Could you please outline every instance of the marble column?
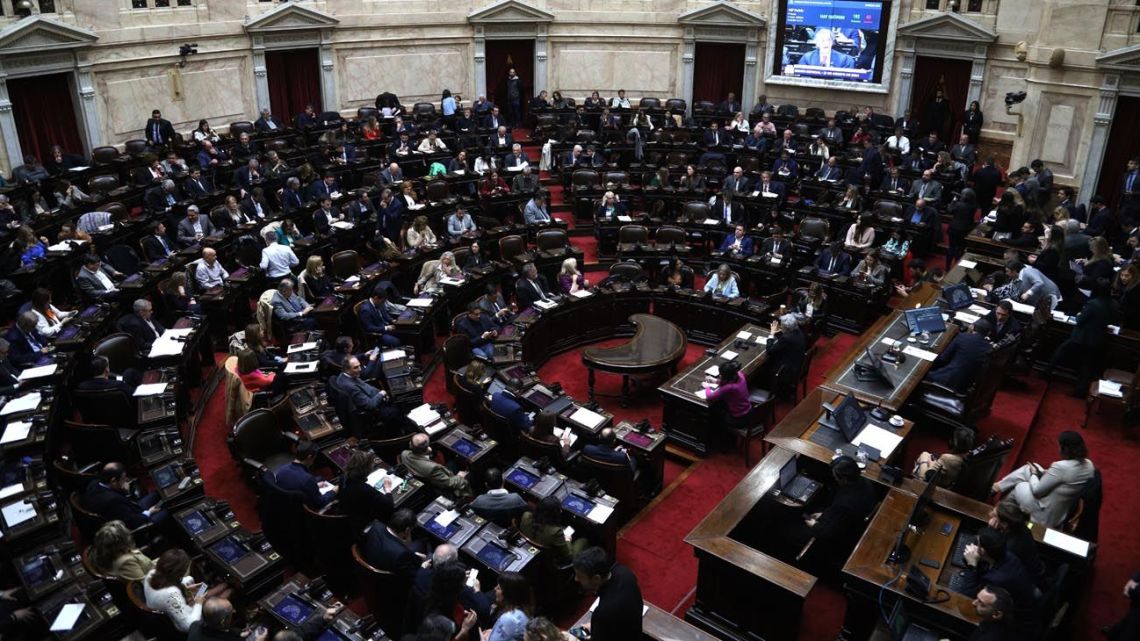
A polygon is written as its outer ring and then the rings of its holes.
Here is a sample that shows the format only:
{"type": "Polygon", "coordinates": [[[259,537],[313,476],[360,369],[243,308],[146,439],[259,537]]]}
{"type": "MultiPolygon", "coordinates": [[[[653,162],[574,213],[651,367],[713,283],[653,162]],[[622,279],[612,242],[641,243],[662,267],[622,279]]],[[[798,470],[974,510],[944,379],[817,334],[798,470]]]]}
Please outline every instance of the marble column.
{"type": "Polygon", "coordinates": [[[75,74],[75,83],[78,101],[76,106],[85,138],[86,153],[89,155],[92,149],[102,145],[101,136],[101,123],[95,99],[96,95],[91,69],[91,65],[85,58],[81,58],[77,63],[75,74]]]}
{"type": "Polygon", "coordinates": [[[486,74],[486,41],[482,25],[476,25],[473,50],[474,54],[474,79],[475,95],[472,99],[480,95],[486,95],[487,91],[486,74]]]}
{"type": "Polygon", "coordinates": [[[902,54],[899,75],[899,84],[895,112],[896,117],[901,117],[910,106],[913,87],[913,77],[916,58],[914,51],[907,51],[902,54]]]}
{"type": "Polygon", "coordinates": [[[695,44],[695,39],[692,26],[686,26],[682,49],[681,62],[681,96],[686,102],[688,113],[687,115],[692,113],[694,78],[695,44]]]}
{"type": "MultiPolygon", "coordinates": [[[[1120,78],[1119,74],[1107,73],[1101,88],[1097,110],[1094,116],[1094,127],[1090,140],[1089,149],[1084,171],[1079,189],[1078,201],[1086,204],[1095,193],[1103,167],[1103,162],[1109,134],[1117,103],[1120,78]]],[[[1109,171],[1123,171],[1125,168],[1108,168],[1109,171]]]]}
{"type": "Polygon", "coordinates": [[[319,53],[321,72],[322,110],[327,111],[340,111],[340,105],[338,97],[334,63],[335,55],[332,44],[331,29],[322,29],[320,35],[320,42],[319,53]]]}
{"type": "Polygon", "coordinates": [[[756,31],[750,31],[746,42],[744,68],[744,73],[741,96],[739,100],[743,111],[747,115],[756,98],[758,43],[758,37],[756,31]]]}
{"type": "MultiPolygon", "coordinates": [[[[536,95],[540,92],[547,89],[548,83],[548,47],[547,26],[544,24],[537,24],[535,40],[534,81],[534,89],[533,93],[536,95]]],[[[524,102],[528,100],[529,96],[522,96],[524,102]]]]}
{"type": "Polygon", "coordinates": [[[985,47],[978,47],[983,57],[975,58],[972,63],[968,93],[966,102],[961,108],[964,110],[968,109],[970,103],[976,100],[980,101],[986,66],[985,47]]]}
{"type": "MultiPolygon", "coordinates": [[[[255,95],[259,115],[261,109],[272,106],[269,88],[264,43],[261,34],[253,36],[253,70],[255,78],[255,95]]],[[[289,118],[290,114],[278,114],[279,118],[289,118]]]]}
{"type": "Polygon", "coordinates": [[[22,164],[23,153],[21,147],[11,103],[6,82],[7,74],[0,70],[0,133],[3,137],[5,150],[8,161],[7,167],[12,168],[22,164]]]}

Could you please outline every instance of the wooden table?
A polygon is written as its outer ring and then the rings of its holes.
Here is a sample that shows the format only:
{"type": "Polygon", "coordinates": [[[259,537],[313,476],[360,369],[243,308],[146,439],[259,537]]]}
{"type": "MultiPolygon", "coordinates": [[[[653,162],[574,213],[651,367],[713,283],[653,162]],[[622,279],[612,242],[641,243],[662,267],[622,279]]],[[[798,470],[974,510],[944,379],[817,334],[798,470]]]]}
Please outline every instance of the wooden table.
{"type": "Polygon", "coordinates": [[[630,316],[628,320],[638,328],[630,341],[622,345],[606,348],[588,347],[582,351],[582,361],[588,371],[589,400],[594,400],[595,370],[622,375],[621,407],[627,407],[631,376],[647,374],[664,370],[674,373],[678,362],[684,357],[687,346],[686,334],[673,323],[649,314],[639,313],[630,316]]]}
{"type": "MultiPolygon", "coordinates": [[[[657,641],[715,641],[715,637],[701,630],[652,604],[646,601],[644,604],[645,612],[642,619],[642,638],[657,641]]],[[[592,610],[588,610],[575,622],[574,627],[578,627],[589,623],[592,618],[592,610]]]]}

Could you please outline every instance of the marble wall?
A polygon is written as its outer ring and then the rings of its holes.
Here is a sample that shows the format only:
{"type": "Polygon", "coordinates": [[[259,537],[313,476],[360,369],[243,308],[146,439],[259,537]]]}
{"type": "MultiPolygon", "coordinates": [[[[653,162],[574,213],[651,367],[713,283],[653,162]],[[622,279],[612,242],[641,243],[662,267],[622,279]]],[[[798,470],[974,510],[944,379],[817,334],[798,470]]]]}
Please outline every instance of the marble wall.
{"type": "Polygon", "coordinates": [[[428,101],[439,102],[443,88],[470,97],[475,86],[472,77],[472,54],[468,45],[431,45],[426,43],[412,46],[387,46],[338,50],[336,67],[338,72],[339,91],[342,109],[354,110],[358,107],[374,104],[375,97],[383,91],[390,91],[401,97],[402,102],[428,101]]]}
{"type": "Polygon", "coordinates": [[[550,59],[552,71],[549,86],[568,96],[585,97],[595,90],[603,91],[624,88],[629,96],[644,96],[672,97],[679,96],[680,90],[676,69],[680,53],[679,43],[622,43],[619,47],[611,42],[585,42],[575,39],[567,42],[552,42],[550,59]]]}

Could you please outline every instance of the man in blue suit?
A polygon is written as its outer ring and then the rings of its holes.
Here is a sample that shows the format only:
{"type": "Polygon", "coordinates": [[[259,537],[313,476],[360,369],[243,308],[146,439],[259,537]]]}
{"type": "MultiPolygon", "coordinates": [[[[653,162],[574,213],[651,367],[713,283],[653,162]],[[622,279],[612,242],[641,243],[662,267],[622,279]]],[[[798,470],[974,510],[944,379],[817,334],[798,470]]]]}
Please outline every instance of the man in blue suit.
{"type": "Polygon", "coordinates": [[[606,427],[599,433],[599,442],[586,445],[582,450],[583,454],[593,459],[614,464],[628,464],[632,470],[636,470],[636,460],[622,447],[617,444],[616,434],[612,428],[606,427]]]}
{"type": "Polygon", "coordinates": [[[297,446],[295,459],[273,471],[275,482],[282,489],[286,491],[299,492],[305,496],[305,504],[314,509],[320,509],[336,498],[336,491],[330,491],[322,494],[316,477],[307,470],[315,461],[319,450],[318,446],[311,441],[303,441],[297,446]]]}
{"type": "Polygon", "coordinates": [[[478,303],[474,301],[468,304],[466,315],[458,319],[455,328],[458,332],[470,337],[472,355],[491,360],[494,354],[494,341],[498,334],[497,329],[492,319],[483,315],[478,303]]]}
{"type": "Polygon", "coordinates": [[[382,287],[377,286],[373,291],[371,296],[360,306],[359,319],[362,329],[367,333],[377,335],[380,343],[386,347],[395,347],[400,345],[400,340],[392,333],[395,329],[394,321],[385,306],[386,295],[382,287]]]}
{"type": "Polygon", "coordinates": [[[17,318],[17,322],[7,332],[5,337],[9,344],[9,360],[16,368],[25,369],[32,366],[50,351],[48,341],[36,329],[36,316],[34,312],[28,311],[23,313],[17,318]]]}
{"type": "Polygon", "coordinates": [[[511,396],[504,392],[500,391],[491,396],[490,408],[495,414],[505,417],[509,425],[515,432],[530,431],[533,424],[532,418],[526,413],[521,405],[511,396]]]}
{"type": "Polygon", "coordinates": [[[837,274],[841,275],[849,273],[851,268],[850,264],[851,260],[850,255],[845,251],[842,241],[836,241],[822,251],[819,259],[817,263],[817,267],[820,272],[826,274],[837,274]]]}
{"type": "Polygon", "coordinates": [[[838,160],[836,156],[831,156],[823,166],[816,172],[815,177],[820,180],[837,182],[843,179],[843,170],[838,164],[838,160]]]}
{"type": "Polygon", "coordinates": [[[352,411],[369,414],[375,420],[364,420],[365,428],[369,433],[383,432],[385,436],[394,436],[402,431],[407,432],[415,429],[416,425],[390,401],[387,393],[362,380],[363,367],[359,358],[350,355],[345,361],[344,371],[335,378],[335,386],[342,394],[347,395],[352,411]]]}
{"type": "Polygon", "coordinates": [[[309,190],[309,200],[311,201],[326,197],[331,197],[333,194],[341,191],[334,174],[330,173],[326,173],[321,181],[314,181],[309,190]]]}
{"type": "Polygon", "coordinates": [[[720,251],[744,258],[752,255],[753,251],[753,240],[745,234],[745,225],[737,224],[733,233],[725,235],[720,246],[720,251]]]}
{"type": "Polygon", "coordinates": [[[387,525],[377,520],[372,522],[365,535],[361,552],[368,564],[378,569],[393,573],[402,578],[411,581],[419,570],[422,562],[421,558],[410,546],[412,532],[416,522],[414,513],[405,507],[394,512],[387,525]]]}
{"type": "Polygon", "coordinates": [[[833,36],[830,29],[820,29],[816,31],[813,41],[817,48],[800,57],[798,64],[803,65],[842,68],[854,68],[855,62],[852,57],[832,49],[833,43],[833,36]]]}
{"type": "Polygon", "coordinates": [[[931,369],[926,376],[926,379],[946,386],[959,393],[966,391],[980,370],[992,348],[991,344],[985,338],[992,329],[989,323],[984,319],[980,319],[971,325],[970,330],[955,337],[946,348],[935,360],[931,369]]]}
{"type": "Polygon", "coordinates": [[[864,141],[864,151],[861,163],[852,174],[848,175],[850,184],[865,184],[869,186],[878,185],[881,181],[883,167],[882,156],[878,149],[868,139],[864,141]]]}

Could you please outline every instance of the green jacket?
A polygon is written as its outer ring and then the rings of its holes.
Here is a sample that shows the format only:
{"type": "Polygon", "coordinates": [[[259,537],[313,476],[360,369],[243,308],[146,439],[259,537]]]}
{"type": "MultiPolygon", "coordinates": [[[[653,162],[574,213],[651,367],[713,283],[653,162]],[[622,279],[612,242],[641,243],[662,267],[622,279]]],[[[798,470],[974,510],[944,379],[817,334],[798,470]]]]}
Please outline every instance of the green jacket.
{"type": "Polygon", "coordinates": [[[473,494],[467,480],[453,473],[448,469],[427,456],[415,454],[410,450],[404,450],[401,455],[400,461],[414,476],[423,480],[440,491],[454,496],[458,498],[472,498],[473,494]]]}
{"type": "Polygon", "coordinates": [[[569,562],[575,555],[585,549],[588,545],[588,540],[581,538],[577,539],[570,543],[566,541],[564,534],[564,527],[551,524],[538,525],[534,524],[534,512],[525,512],[519,526],[521,532],[551,553],[558,564],[569,562]]]}

